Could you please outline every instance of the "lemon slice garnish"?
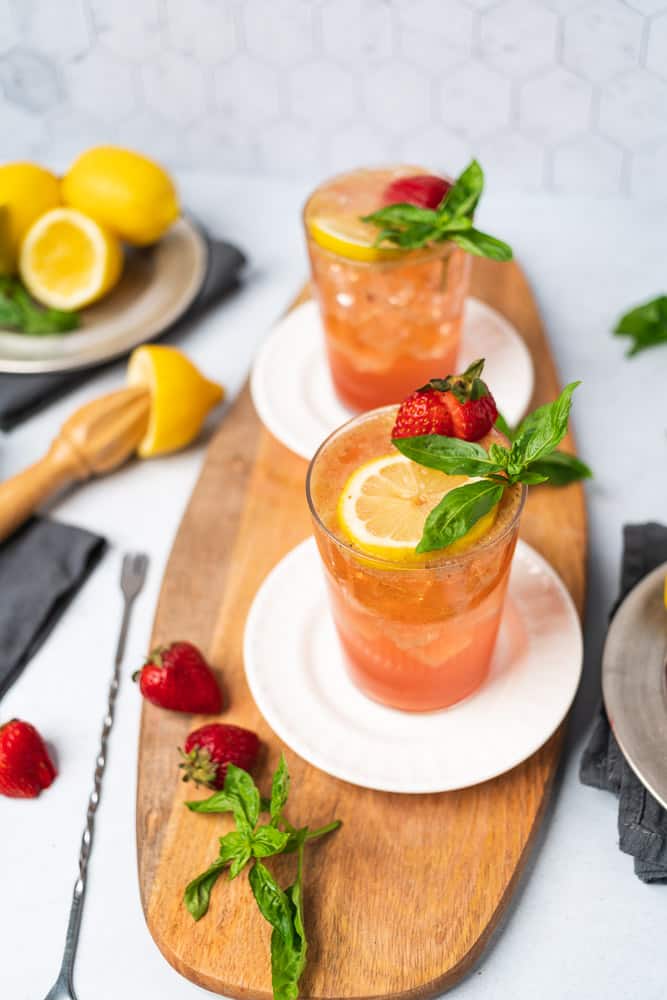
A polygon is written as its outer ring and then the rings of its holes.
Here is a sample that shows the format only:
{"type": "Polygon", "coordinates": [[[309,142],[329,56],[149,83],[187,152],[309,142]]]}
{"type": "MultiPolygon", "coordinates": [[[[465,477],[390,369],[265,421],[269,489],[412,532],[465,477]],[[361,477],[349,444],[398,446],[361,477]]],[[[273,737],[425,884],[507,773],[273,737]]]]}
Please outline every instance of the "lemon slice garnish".
{"type": "MultiPolygon", "coordinates": [[[[394,562],[423,562],[425,557],[415,554],[415,548],[421,539],[426,518],[448,492],[470,481],[466,476],[451,476],[415,463],[402,454],[391,454],[374,459],[358,468],[350,477],[341,494],[338,506],[338,515],[341,528],[353,544],[365,553],[394,562]]],[[[495,507],[471,528],[465,536],[447,547],[446,554],[454,554],[467,549],[489,531],[495,521],[496,511],[495,507]]]]}
{"type": "Polygon", "coordinates": [[[377,247],[373,245],[378,233],[377,228],[351,216],[316,216],[308,219],[308,227],[313,240],[322,248],[349,259],[365,262],[396,259],[403,252],[397,247],[377,247]]]}
{"type": "Polygon", "coordinates": [[[24,283],[35,298],[46,306],[67,310],[75,310],[86,306],[100,298],[115,285],[121,274],[123,258],[118,239],[86,215],[69,208],[55,208],[45,213],[31,226],[22,242],[19,259],[19,270],[24,283]]]}
{"type": "Polygon", "coordinates": [[[140,457],[148,457],[177,450],[184,447],[196,438],[210,410],[222,400],[224,393],[222,386],[205,378],[192,362],[181,352],[174,348],[160,345],[145,345],[135,350],[130,357],[127,374],[128,384],[132,386],[146,386],[151,392],[151,407],[147,431],[137,450],[140,457]]]}

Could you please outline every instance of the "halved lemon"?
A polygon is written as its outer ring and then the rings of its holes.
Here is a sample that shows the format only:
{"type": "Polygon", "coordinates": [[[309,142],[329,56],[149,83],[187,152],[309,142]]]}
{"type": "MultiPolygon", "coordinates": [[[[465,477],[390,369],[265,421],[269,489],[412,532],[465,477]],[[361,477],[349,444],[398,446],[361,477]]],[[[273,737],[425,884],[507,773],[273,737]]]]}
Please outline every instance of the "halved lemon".
{"type": "Polygon", "coordinates": [[[122,249],[117,238],[89,217],[74,209],[61,207],[53,209],[40,216],[29,229],[21,245],[19,260],[20,275],[32,295],[46,306],[68,310],[80,309],[99,299],[115,285],[121,275],[123,260],[122,249]]]}
{"type": "Polygon", "coordinates": [[[146,386],[151,392],[151,407],[147,431],[137,450],[140,457],[148,457],[174,451],[184,447],[193,441],[199,433],[210,410],[222,400],[224,393],[223,386],[206,378],[184,354],[175,348],[159,345],[147,345],[136,349],[132,354],[128,363],[127,380],[130,386],[146,386]]]}
{"type": "Polygon", "coordinates": [[[368,262],[394,259],[403,252],[397,247],[378,247],[373,245],[378,233],[377,228],[348,215],[334,216],[323,215],[308,218],[308,227],[313,240],[320,246],[327,250],[349,259],[368,262]]]}
{"type": "MultiPolygon", "coordinates": [[[[423,562],[426,557],[415,554],[415,549],[421,538],[426,518],[448,492],[472,480],[462,476],[451,476],[415,463],[402,454],[390,454],[372,460],[358,468],[350,477],[341,494],[338,506],[338,514],[341,527],[352,543],[362,551],[377,557],[397,562],[423,562]]],[[[467,534],[446,548],[447,554],[455,554],[468,548],[487,533],[495,522],[496,508],[494,508],[473,526],[467,534]]]]}

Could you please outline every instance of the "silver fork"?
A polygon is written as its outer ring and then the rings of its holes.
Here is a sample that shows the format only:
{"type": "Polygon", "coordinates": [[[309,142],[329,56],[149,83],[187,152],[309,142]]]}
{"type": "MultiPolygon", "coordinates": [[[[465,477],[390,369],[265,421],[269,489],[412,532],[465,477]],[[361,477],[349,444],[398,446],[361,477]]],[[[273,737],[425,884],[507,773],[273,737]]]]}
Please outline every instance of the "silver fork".
{"type": "Polygon", "coordinates": [[[79,862],[79,873],[74,888],[65,945],[61,967],[57,980],[44,1000],[77,1000],[73,983],[73,974],[87,880],[87,873],[94,835],[95,816],[100,799],[102,781],[106,765],[108,740],[114,719],[115,704],[120,682],[120,670],[124,654],[133,603],[144,583],[148,564],[147,556],[131,552],[123,557],[120,585],[124,598],[123,616],[117,645],[113,672],[108,694],[107,708],[103,723],[98,753],[95,765],[93,790],[90,796],[86,816],[86,823],[81,843],[79,862]]]}

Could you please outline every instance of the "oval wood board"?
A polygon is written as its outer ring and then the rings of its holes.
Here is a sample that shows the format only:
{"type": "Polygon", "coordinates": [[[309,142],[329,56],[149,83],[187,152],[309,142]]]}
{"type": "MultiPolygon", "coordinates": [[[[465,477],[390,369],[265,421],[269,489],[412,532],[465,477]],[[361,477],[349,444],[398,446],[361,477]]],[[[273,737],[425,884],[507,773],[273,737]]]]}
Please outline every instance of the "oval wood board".
{"type": "MultiPolygon", "coordinates": [[[[344,828],[307,851],[305,902],[310,961],[300,984],[303,998],[421,998],[437,995],[456,983],[475,965],[513,894],[544,812],[562,745],[562,727],[538,753],[510,772],[475,788],[438,795],[402,796],[361,789],[328,776],[286,751],[293,780],[288,815],[293,823],[317,826],[339,816],[344,828]]],[[[224,719],[257,730],[268,749],[257,772],[258,785],[266,791],[282,746],[257,711],[244,678],[242,640],[246,615],[259,584],[283,555],[311,532],[303,490],[307,464],[276,441],[260,426],[246,387],[209,446],[205,463],[171,552],[156,614],[154,644],[185,637],[199,645],[219,669],[231,703],[224,719]]],[[[271,996],[269,952],[270,929],[257,911],[245,875],[231,883],[221,880],[213,891],[209,914],[196,924],[182,905],[183,887],[217,856],[217,838],[229,828],[228,818],[190,814],[181,803],[196,792],[179,780],[176,748],[199,720],[144,705],[139,748],[137,835],[141,896],[149,929],[162,953],[179,972],[201,986],[231,997],[267,1000],[271,996]]],[[[583,490],[576,484],[563,489],[533,488],[522,520],[522,536],[551,562],[568,586],[581,615],[585,588],[586,524],[583,490]]],[[[508,317],[527,341],[537,371],[533,406],[555,398],[560,387],[534,299],[519,266],[474,259],[472,292],[508,317]]],[[[274,868],[287,885],[294,859],[278,859],[274,868]]]]}

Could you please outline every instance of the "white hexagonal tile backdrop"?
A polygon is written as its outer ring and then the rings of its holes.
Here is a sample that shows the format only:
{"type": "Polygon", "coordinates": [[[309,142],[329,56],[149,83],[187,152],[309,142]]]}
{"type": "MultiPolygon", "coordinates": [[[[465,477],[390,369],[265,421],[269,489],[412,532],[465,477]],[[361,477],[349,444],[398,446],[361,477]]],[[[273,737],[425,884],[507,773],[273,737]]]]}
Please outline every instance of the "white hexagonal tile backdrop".
{"type": "Polygon", "coordinates": [[[361,163],[406,160],[456,172],[472,154],[480,156],[494,188],[630,196],[663,194],[667,154],[667,0],[0,0],[0,111],[5,157],[29,156],[62,163],[84,146],[106,140],[141,147],[174,166],[199,166],[321,175],[361,163]]]}

